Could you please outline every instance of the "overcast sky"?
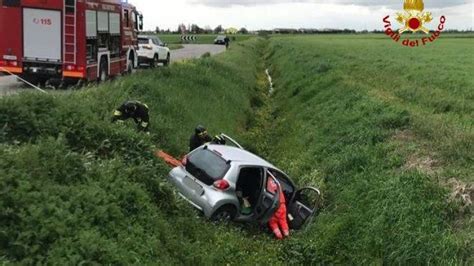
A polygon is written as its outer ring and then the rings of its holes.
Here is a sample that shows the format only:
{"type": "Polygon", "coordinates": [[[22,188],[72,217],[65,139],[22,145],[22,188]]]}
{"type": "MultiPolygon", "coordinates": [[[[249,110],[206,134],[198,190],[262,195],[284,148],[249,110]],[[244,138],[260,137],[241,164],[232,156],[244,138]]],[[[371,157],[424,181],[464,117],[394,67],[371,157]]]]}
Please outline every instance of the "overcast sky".
{"type": "MultiPolygon", "coordinates": [[[[403,11],[403,0],[356,0],[352,1],[346,0],[173,0],[163,1],[141,0],[128,0],[138,7],[145,17],[145,29],[153,29],[157,26],[164,29],[176,30],[179,23],[187,25],[195,23],[202,27],[208,26],[214,28],[221,23],[224,28],[231,27],[245,27],[251,30],[281,28],[347,28],[359,30],[368,29],[368,30],[379,29],[383,27],[382,18],[388,15],[394,16],[395,12],[403,11]]],[[[426,11],[432,12],[436,21],[442,14],[447,17],[447,28],[452,29],[467,29],[474,28],[474,0],[424,0],[426,11]]],[[[433,22],[427,27],[435,28],[437,23],[433,22]]]]}

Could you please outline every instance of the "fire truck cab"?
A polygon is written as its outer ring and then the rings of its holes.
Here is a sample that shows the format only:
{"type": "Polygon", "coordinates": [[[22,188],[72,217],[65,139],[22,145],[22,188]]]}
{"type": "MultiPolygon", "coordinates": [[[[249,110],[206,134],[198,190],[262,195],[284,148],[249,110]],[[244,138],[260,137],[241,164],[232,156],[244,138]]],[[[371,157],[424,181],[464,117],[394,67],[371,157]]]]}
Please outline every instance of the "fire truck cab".
{"type": "Polygon", "coordinates": [[[139,31],[143,29],[143,17],[132,4],[118,0],[0,0],[0,72],[17,75],[34,84],[42,84],[46,82],[73,83],[84,81],[104,81],[112,76],[128,73],[138,66],[138,58],[137,54],[138,44],[137,36],[139,31]]]}

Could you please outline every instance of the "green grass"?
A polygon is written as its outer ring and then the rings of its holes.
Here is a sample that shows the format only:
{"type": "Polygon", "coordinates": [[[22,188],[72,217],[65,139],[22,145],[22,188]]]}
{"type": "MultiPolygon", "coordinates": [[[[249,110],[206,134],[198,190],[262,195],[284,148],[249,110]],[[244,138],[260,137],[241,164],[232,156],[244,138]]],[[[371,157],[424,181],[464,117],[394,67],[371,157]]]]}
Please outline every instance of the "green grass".
{"type": "Polygon", "coordinates": [[[323,188],[325,207],[315,224],[306,232],[285,243],[286,259],[299,263],[361,263],[416,264],[433,263],[448,264],[472,261],[473,229],[470,209],[463,210],[460,200],[448,200],[452,188],[447,183],[452,177],[471,185],[474,180],[474,77],[474,39],[443,38],[431,46],[415,49],[402,47],[388,39],[375,36],[314,36],[272,38],[268,56],[274,78],[276,92],[268,112],[273,121],[266,130],[269,144],[265,149],[270,159],[305,184],[318,184],[323,188]]]}
{"type": "Polygon", "coordinates": [[[175,50],[182,49],[184,46],[181,44],[171,44],[168,46],[170,50],[175,50]]]}
{"type": "MultiPolygon", "coordinates": [[[[196,36],[196,41],[182,42],[181,39],[181,35],[177,34],[159,34],[158,37],[164,42],[170,44],[179,44],[183,43],[198,44],[212,44],[214,43],[214,39],[219,35],[217,34],[203,34],[193,35],[196,36]]],[[[239,42],[247,40],[255,36],[253,35],[237,34],[239,35],[228,35],[232,42],[239,42]]]]}
{"type": "Polygon", "coordinates": [[[255,39],[217,57],[174,64],[170,67],[140,72],[132,76],[70,94],[53,96],[32,93],[0,99],[0,190],[0,261],[24,264],[46,263],[53,264],[162,264],[166,265],[187,264],[222,264],[238,261],[247,264],[276,264],[278,247],[265,245],[270,237],[264,234],[256,234],[255,229],[229,225],[216,226],[210,223],[185,202],[178,200],[166,179],[169,168],[153,156],[153,150],[163,149],[177,155],[187,152],[189,137],[197,124],[207,125],[210,132],[218,133],[222,131],[238,137],[252,109],[250,100],[257,87],[255,75],[259,62],[259,41],[255,39]],[[133,124],[117,125],[109,123],[114,109],[127,99],[141,100],[151,107],[151,136],[137,133],[133,124]]]}
{"type": "Polygon", "coordinates": [[[378,35],[318,36],[274,36],[266,40],[255,38],[237,43],[222,55],[177,63],[168,68],[142,71],[134,75],[66,95],[25,94],[0,99],[0,227],[0,262],[27,264],[39,263],[60,264],[189,264],[298,265],[321,264],[472,264],[472,209],[463,209],[460,200],[450,200],[451,187],[446,183],[450,177],[472,185],[474,160],[473,137],[474,48],[472,38],[442,38],[433,45],[415,50],[398,46],[386,37],[378,35]],[[291,175],[299,185],[317,185],[323,192],[323,209],[313,224],[305,230],[293,233],[289,240],[280,242],[253,226],[211,224],[175,195],[165,176],[170,169],[151,154],[158,148],[179,155],[186,152],[189,136],[196,124],[206,124],[211,133],[225,132],[242,141],[245,147],[263,156],[291,175]],[[133,124],[117,125],[109,124],[113,109],[128,98],[147,102],[151,109],[151,136],[135,132],[133,124]],[[269,67],[274,78],[275,94],[268,96],[264,68],[269,67]]]}

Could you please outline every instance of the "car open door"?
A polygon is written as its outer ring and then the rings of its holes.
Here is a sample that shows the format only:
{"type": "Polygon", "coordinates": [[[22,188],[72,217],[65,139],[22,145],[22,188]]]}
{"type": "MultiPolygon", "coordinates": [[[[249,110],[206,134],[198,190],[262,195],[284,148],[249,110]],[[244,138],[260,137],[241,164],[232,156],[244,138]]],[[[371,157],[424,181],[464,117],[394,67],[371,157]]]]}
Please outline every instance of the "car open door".
{"type": "Polygon", "coordinates": [[[319,190],[315,188],[311,187],[307,187],[297,191],[294,195],[288,206],[288,219],[289,225],[291,229],[301,229],[305,224],[309,224],[314,216],[315,216],[318,210],[320,202],[320,197],[321,195],[319,190]]]}
{"type": "Polygon", "coordinates": [[[242,146],[235,140],[229,136],[223,133],[222,132],[219,136],[225,139],[227,143],[225,144],[232,144],[232,145],[241,149],[244,150],[243,146],[242,146]]]}
{"type": "Polygon", "coordinates": [[[278,208],[279,204],[279,192],[278,194],[280,184],[278,182],[276,178],[267,171],[266,171],[263,188],[262,188],[260,196],[254,211],[255,216],[257,221],[264,223],[268,222],[278,208]]]}

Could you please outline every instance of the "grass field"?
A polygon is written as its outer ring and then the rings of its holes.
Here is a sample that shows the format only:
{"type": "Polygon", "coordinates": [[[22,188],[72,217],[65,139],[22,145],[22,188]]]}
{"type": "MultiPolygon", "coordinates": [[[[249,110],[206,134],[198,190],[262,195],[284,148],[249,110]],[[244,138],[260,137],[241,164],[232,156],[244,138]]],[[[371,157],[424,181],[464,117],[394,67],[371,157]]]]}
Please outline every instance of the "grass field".
{"type": "Polygon", "coordinates": [[[170,50],[175,50],[183,48],[183,45],[181,44],[171,44],[168,46],[170,50]]]}
{"type": "Polygon", "coordinates": [[[474,38],[442,38],[431,46],[415,49],[401,47],[383,36],[325,36],[274,36],[268,39],[255,38],[234,44],[229,51],[218,56],[173,64],[170,68],[143,71],[135,75],[67,95],[24,94],[0,99],[0,184],[0,262],[67,264],[91,263],[110,264],[218,264],[269,265],[292,264],[472,264],[473,233],[472,208],[463,202],[455,186],[472,185],[474,161],[474,78],[474,38]],[[225,132],[242,141],[245,147],[263,156],[290,174],[301,185],[315,184],[323,191],[323,208],[314,223],[304,231],[294,232],[289,240],[278,242],[254,226],[211,224],[173,194],[173,189],[164,178],[169,169],[151,155],[157,147],[178,156],[186,151],[188,138],[197,123],[207,124],[211,133],[225,132]],[[151,106],[151,136],[135,133],[133,124],[113,125],[109,121],[114,107],[128,99],[141,100],[151,106]],[[274,78],[275,93],[268,96],[264,70],[268,67],[274,78]]]}
{"type": "Polygon", "coordinates": [[[420,264],[429,263],[444,264],[472,262],[473,229],[472,218],[472,206],[466,206],[454,192],[459,184],[471,184],[471,190],[462,193],[472,196],[474,163],[474,39],[445,38],[430,46],[414,49],[403,47],[379,36],[333,36],[272,38],[269,59],[275,81],[274,105],[270,110],[270,117],[277,118],[269,126],[267,155],[304,183],[320,183],[325,193],[325,209],[315,224],[306,232],[286,243],[287,259],[300,263],[332,262],[349,263],[411,263],[420,264]]]}

